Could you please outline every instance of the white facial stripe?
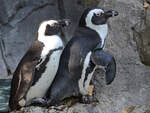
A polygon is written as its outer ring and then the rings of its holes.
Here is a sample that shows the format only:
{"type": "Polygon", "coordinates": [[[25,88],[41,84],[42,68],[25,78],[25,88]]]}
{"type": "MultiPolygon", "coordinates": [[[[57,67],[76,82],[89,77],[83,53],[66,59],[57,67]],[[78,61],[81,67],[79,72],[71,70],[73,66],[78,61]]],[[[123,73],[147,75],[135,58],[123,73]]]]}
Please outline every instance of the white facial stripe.
{"type": "Polygon", "coordinates": [[[90,11],[86,17],[86,25],[92,24],[91,21],[94,14],[95,13],[96,14],[102,12],[103,13],[105,12],[101,9],[94,9],[90,11]]]}
{"type": "Polygon", "coordinates": [[[86,57],[84,61],[83,68],[82,72],[81,79],[80,78],[78,82],[79,86],[79,89],[81,94],[84,95],[88,94],[88,91],[85,90],[84,85],[84,81],[87,67],[88,67],[90,60],[91,52],[89,52],[86,57]]]}
{"type": "Polygon", "coordinates": [[[108,25],[106,24],[100,25],[96,25],[92,23],[92,18],[94,14],[95,13],[99,13],[100,12],[104,13],[104,11],[100,9],[93,9],[95,10],[91,10],[88,14],[85,21],[86,21],[86,26],[96,31],[100,37],[102,42],[101,45],[102,48],[104,46],[105,38],[107,37],[108,31],[108,25]]]}

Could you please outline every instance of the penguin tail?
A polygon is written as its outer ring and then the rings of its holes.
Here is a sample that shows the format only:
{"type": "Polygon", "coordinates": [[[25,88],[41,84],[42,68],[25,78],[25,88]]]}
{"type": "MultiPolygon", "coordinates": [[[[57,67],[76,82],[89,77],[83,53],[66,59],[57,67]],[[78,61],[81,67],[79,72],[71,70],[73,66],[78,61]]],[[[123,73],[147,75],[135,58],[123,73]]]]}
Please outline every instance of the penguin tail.
{"type": "Polygon", "coordinates": [[[105,75],[106,74],[105,78],[106,82],[107,85],[111,84],[114,79],[116,75],[116,62],[114,57],[110,54],[102,50],[96,50],[98,51],[94,51],[91,56],[91,60],[95,65],[99,67],[100,66],[101,68],[101,66],[105,67],[105,73],[106,71],[105,75]]]}

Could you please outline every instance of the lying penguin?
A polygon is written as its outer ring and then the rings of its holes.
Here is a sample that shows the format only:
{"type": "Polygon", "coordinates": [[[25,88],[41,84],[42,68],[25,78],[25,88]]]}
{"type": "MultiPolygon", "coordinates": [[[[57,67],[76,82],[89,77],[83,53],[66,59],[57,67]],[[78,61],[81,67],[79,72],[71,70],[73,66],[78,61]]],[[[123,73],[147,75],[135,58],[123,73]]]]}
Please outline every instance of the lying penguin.
{"type": "Polygon", "coordinates": [[[45,95],[55,76],[58,68],[60,57],[62,53],[64,46],[62,39],[63,37],[58,36],[60,35],[61,28],[69,25],[71,21],[63,19],[65,20],[50,20],[42,22],[39,27],[37,35],[37,38],[25,54],[18,65],[14,73],[13,78],[11,84],[11,90],[10,95],[9,106],[11,111],[20,109],[22,107],[30,104],[33,98],[41,98],[45,95]]]}
{"type": "Polygon", "coordinates": [[[40,101],[41,105],[46,106],[54,105],[58,104],[64,99],[68,97],[74,96],[77,97],[82,97],[83,101],[87,100],[89,95],[88,92],[88,88],[90,84],[91,79],[96,68],[100,66],[104,66],[106,71],[106,84],[109,84],[114,80],[116,72],[116,66],[115,59],[109,54],[103,51],[102,49],[104,45],[105,39],[107,36],[108,32],[108,28],[107,21],[110,17],[117,16],[118,12],[113,10],[107,11],[103,11],[102,9],[98,8],[87,8],[83,13],[80,19],[80,21],[75,33],[72,38],[67,44],[61,56],[58,70],[54,80],[47,93],[46,97],[47,98],[40,101]]]}

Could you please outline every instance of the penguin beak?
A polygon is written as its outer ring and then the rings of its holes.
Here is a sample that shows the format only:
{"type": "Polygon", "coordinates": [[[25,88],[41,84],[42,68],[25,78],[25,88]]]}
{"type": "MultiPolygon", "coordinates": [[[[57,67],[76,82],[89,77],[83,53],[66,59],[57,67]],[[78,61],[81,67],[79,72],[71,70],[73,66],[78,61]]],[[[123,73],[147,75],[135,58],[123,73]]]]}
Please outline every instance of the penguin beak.
{"type": "Polygon", "coordinates": [[[105,14],[107,18],[117,16],[120,14],[116,11],[114,10],[108,10],[110,11],[106,11],[105,14]]]}
{"type": "Polygon", "coordinates": [[[68,19],[63,19],[58,21],[61,26],[64,27],[69,26],[71,23],[72,22],[68,19]]]}

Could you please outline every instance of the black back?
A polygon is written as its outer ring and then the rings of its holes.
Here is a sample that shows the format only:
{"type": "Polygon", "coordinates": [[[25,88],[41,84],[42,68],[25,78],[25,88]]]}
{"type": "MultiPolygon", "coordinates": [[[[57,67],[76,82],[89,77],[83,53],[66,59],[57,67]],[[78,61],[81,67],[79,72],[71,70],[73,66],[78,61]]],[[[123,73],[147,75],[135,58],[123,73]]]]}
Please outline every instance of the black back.
{"type": "Polygon", "coordinates": [[[100,43],[100,39],[98,34],[94,31],[88,28],[84,27],[79,27],[74,36],[68,43],[65,48],[61,56],[60,61],[59,67],[55,78],[47,94],[47,98],[51,98],[52,100],[52,104],[55,103],[56,103],[60,100],[64,99],[66,97],[71,96],[75,96],[79,94],[78,83],[78,81],[81,77],[83,66],[84,60],[87,54],[91,51],[100,43]]]}

